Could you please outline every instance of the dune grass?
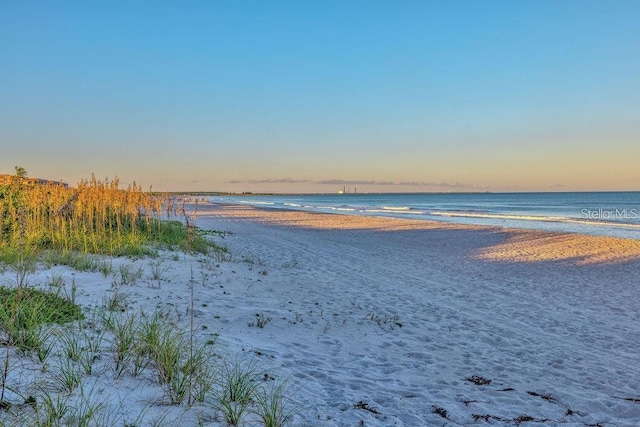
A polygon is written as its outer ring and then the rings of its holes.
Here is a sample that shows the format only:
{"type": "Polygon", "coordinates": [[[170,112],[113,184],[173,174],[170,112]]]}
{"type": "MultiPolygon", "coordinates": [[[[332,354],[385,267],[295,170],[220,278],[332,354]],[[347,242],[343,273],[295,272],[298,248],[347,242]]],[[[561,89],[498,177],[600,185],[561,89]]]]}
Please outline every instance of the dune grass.
{"type": "Polygon", "coordinates": [[[75,189],[57,185],[25,185],[23,176],[15,176],[11,184],[0,186],[0,261],[11,263],[18,257],[19,251],[28,248],[37,252],[52,251],[60,253],[104,254],[111,256],[131,255],[140,256],[151,253],[151,246],[156,245],[188,251],[205,253],[212,248],[223,251],[208,240],[193,226],[177,221],[163,221],[164,214],[177,214],[177,209],[168,197],[144,191],[134,183],[122,189],[118,179],[101,181],[94,177],[80,182],[75,189]]]}

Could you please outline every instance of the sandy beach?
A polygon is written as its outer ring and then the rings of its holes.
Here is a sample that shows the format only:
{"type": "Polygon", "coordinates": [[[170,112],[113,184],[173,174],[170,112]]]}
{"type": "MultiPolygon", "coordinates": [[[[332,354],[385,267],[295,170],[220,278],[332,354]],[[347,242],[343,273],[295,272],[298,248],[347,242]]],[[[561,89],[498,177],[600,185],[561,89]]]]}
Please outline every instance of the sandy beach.
{"type": "MultiPolygon", "coordinates": [[[[132,265],[144,272],[138,281],[126,287],[128,310],[149,312],[157,308],[168,309],[184,320],[190,312],[190,283],[194,289],[194,311],[199,340],[215,339],[217,353],[256,364],[264,381],[287,379],[289,405],[299,410],[293,426],[562,425],[637,426],[640,416],[640,289],[637,285],[640,262],[640,241],[384,218],[277,211],[230,205],[197,204],[193,215],[198,227],[227,232],[213,239],[229,248],[230,259],[162,252],[157,259],[113,259],[114,271],[121,265],[132,265]],[[161,262],[162,278],[151,278],[153,265],[161,262]]],[[[218,412],[205,404],[190,407],[166,405],[166,398],[152,378],[123,376],[114,380],[107,356],[103,358],[102,374],[85,379],[87,389],[93,388],[120,425],[142,415],[143,425],[226,425],[218,412]]],[[[89,309],[112,291],[112,278],[59,266],[46,270],[42,266],[29,280],[43,286],[54,272],[77,286],[77,301],[89,309]]],[[[22,361],[11,378],[24,379],[34,374],[32,366],[22,361]]],[[[243,425],[260,425],[249,412],[243,425]]],[[[4,272],[1,280],[11,281],[11,272],[4,272]]]]}
{"type": "MultiPolygon", "coordinates": [[[[640,418],[640,405],[625,398],[639,398],[640,291],[636,285],[640,263],[640,242],[633,240],[458,225],[397,219],[274,211],[236,206],[198,206],[198,223],[204,227],[234,231],[232,248],[258,264],[254,268],[268,273],[241,304],[249,313],[260,310],[276,320],[250,339],[253,345],[280,362],[280,366],[300,381],[305,403],[305,422],[321,425],[354,425],[364,419],[365,425],[446,425],[437,408],[445,409],[451,424],[509,423],[532,416],[540,425],[569,424],[635,425],[640,418]],[[353,408],[358,402],[365,402],[379,413],[353,408]],[[478,376],[492,381],[481,386],[467,380],[478,376]]],[[[243,336],[242,322],[232,322],[230,336],[243,336]]]]}

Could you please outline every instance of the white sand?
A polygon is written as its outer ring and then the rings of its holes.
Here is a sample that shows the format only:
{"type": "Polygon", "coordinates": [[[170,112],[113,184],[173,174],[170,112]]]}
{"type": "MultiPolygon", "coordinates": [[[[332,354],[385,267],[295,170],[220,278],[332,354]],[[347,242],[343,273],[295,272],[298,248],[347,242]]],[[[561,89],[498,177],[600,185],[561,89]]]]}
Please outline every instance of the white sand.
{"type": "MultiPolygon", "coordinates": [[[[294,425],[343,426],[369,425],[392,426],[515,424],[531,417],[538,421],[521,425],[570,425],[637,426],[640,422],[640,404],[626,399],[640,399],[640,246],[638,241],[411,221],[287,212],[210,205],[198,207],[197,226],[235,233],[215,240],[228,245],[235,260],[224,262],[182,255],[176,262],[171,254],[162,254],[165,280],[159,283],[149,278],[150,260],[115,259],[114,265],[134,263],[146,269],[142,280],[127,289],[132,310],[152,311],[156,307],[170,308],[184,317],[189,305],[189,279],[195,277],[195,309],[199,340],[218,334],[218,350],[225,355],[241,355],[256,362],[269,376],[290,379],[293,401],[301,410],[294,425]],[[252,326],[258,312],[272,319],[264,328],[252,326]],[[491,380],[490,384],[476,385],[466,379],[475,375],[491,380]],[[435,407],[446,411],[447,420],[433,411],[435,407]]],[[[195,425],[198,417],[207,425],[224,425],[209,407],[183,408],[157,405],[164,400],[162,389],[150,378],[138,381],[125,374],[120,380],[112,380],[111,361],[105,360],[103,374],[86,380],[100,390],[100,397],[128,420],[142,411],[147,421],[164,415],[163,425],[195,425]]],[[[112,279],[97,273],[80,273],[56,266],[69,283],[74,276],[82,305],[97,304],[109,291],[112,279]]],[[[24,382],[38,375],[35,363],[19,362],[14,377],[24,382]]],[[[30,278],[33,284],[44,283],[51,272],[41,270],[30,278]]],[[[7,271],[1,280],[12,280],[7,271]]]]}

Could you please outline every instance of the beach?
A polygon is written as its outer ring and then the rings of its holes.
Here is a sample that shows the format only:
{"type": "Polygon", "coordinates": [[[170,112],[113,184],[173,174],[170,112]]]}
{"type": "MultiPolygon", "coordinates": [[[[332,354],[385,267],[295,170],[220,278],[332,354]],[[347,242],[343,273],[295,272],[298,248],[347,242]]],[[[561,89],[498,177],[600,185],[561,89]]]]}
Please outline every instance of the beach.
{"type": "Polygon", "coordinates": [[[129,1],[37,2],[7,0],[1,5],[0,138],[0,427],[412,427],[503,426],[640,427],[640,24],[640,1],[267,1],[133,2],[129,1]]]}
{"type": "Polygon", "coordinates": [[[458,225],[396,219],[278,211],[225,205],[198,207],[199,226],[234,231],[232,248],[254,262],[253,267],[266,275],[241,298],[225,335],[234,337],[242,347],[247,345],[244,321],[254,312],[261,312],[275,320],[248,338],[251,344],[297,380],[303,400],[305,423],[321,425],[356,425],[362,419],[366,425],[416,425],[470,424],[488,422],[507,424],[530,417],[540,425],[569,424],[636,425],[640,417],[640,404],[627,399],[639,398],[640,291],[637,285],[640,262],[640,242],[633,240],[458,225]],[[360,401],[377,410],[356,409],[360,401]]]}
{"type": "MultiPolygon", "coordinates": [[[[197,340],[214,340],[217,354],[255,365],[263,382],[286,383],[287,405],[298,412],[292,426],[361,426],[504,425],[635,426],[640,418],[640,326],[640,240],[541,232],[412,220],[273,210],[235,205],[199,203],[189,206],[190,217],[200,229],[224,231],[211,237],[229,250],[227,257],[162,252],[154,259],[113,258],[114,271],[125,264],[141,270],[140,278],[125,287],[128,310],[148,313],[160,307],[185,320],[193,313],[197,340]]],[[[226,425],[219,412],[205,403],[190,407],[166,405],[166,395],[151,378],[113,377],[107,352],[95,374],[85,380],[121,425],[140,416],[150,425],[226,425]]],[[[54,265],[50,270],[40,266],[29,281],[43,287],[53,273],[65,277],[66,288],[77,287],[77,302],[88,309],[113,292],[113,278],[54,265]]],[[[23,360],[10,378],[28,379],[35,369],[23,360]]],[[[261,425],[249,411],[244,424],[261,425]]],[[[11,272],[4,271],[2,280],[11,281],[11,272]]]]}

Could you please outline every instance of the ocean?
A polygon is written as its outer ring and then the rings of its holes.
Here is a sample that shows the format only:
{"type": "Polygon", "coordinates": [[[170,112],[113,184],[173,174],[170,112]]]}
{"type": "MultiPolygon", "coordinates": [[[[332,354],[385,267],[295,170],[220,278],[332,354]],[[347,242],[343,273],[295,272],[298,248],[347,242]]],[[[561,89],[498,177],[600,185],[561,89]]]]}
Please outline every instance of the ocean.
{"type": "Polygon", "coordinates": [[[551,193],[427,193],[343,194],[263,195],[212,197],[208,200],[214,203],[226,203],[243,204],[280,209],[291,209],[318,212],[330,212],[340,214],[367,215],[419,219],[459,223],[567,232],[640,239],[640,192],[555,192],[551,193]]]}

